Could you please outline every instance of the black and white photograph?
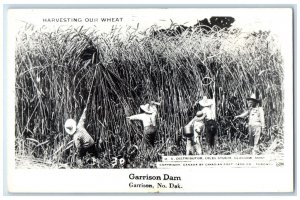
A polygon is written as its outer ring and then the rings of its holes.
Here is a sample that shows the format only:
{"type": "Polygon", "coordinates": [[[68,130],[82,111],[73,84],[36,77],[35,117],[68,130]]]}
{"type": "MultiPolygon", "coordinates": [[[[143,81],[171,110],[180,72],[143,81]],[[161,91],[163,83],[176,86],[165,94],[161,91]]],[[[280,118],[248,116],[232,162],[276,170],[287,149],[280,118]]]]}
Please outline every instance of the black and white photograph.
{"type": "MultiPolygon", "coordinates": [[[[128,175],[125,191],[169,191],[176,192],[193,191],[181,184],[182,179],[181,174],[190,171],[221,170],[251,170],[276,171],[291,169],[293,145],[293,89],[292,9],[271,8],[267,9],[199,9],[83,9],[79,10],[67,9],[30,9],[8,10],[8,17],[14,25],[10,27],[10,53],[13,72],[11,103],[14,109],[10,141],[8,148],[12,148],[12,170],[58,170],[62,173],[80,169],[86,172],[109,170],[110,173],[125,171],[128,175]],[[149,180],[163,181],[161,183],[148,183],[149,180]],[[161,169],[167,172],[157,174],[161,169]],[[134,171],[138,169],[146,172],[134,171]]],[[[292,189],[292,180],[288,174],[288,184],[284,191],[292,189]]],[[[264,191],[263,187],[249,190],[264,191]]],[[[268,186],[266,191],[273,191],[268,186]]],[[[282,191],[279,187],[274,191],[282,191]]]]}

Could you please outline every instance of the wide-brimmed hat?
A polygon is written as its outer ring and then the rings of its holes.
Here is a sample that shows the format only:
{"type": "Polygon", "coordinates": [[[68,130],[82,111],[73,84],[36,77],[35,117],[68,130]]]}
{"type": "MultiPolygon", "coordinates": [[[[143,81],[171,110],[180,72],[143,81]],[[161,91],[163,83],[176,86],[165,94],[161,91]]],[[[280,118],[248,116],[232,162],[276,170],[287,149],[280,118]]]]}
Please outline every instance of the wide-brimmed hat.
{"type": "Polygon", "coordinates": [[[156,111],[156,107],[154,106],[149,105],[151,104],[144,104],[146,105],[141,105],[140,108],[145,112],[151,114],[156,111]]]}
{"type": "Polygon", "coordinates": [[[201,111],[198,111],[196,114],[196,117],[201,117],[205,114],[201,111]]]}
{"type": "Polygon", "coordinates": [[[199,101],[199,104],[203,107],[207,107],[212,105],[213,104],[213,100],[212,99],[208,99],[207,96],[203,96],[202,100],[199,101]]]}
{"type": "Polygon", "coordinates": [[[254,92],[252,95],[251,93],[251,96],[245,99],[248,100],[252,100],[256,102],[259,102],[260,100],[257,96],[256,94],[255,96],[254,92]]]}
{"type": "Polygon", "coordinates": [[[76,121],[72,119],[68,119],[65,123],[65,130],[69,135],[73,135],[75,133],[76,129],[76,121]]]}

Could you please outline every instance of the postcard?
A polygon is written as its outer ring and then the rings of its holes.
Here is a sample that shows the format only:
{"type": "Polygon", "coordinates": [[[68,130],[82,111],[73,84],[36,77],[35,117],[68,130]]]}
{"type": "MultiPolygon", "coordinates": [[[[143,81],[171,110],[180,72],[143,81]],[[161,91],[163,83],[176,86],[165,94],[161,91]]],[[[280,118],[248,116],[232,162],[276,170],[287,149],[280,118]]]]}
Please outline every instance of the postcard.
{"type": "Polygon", "coordinates": [[[7,75],[7,117],[8,127],[6,135],[7,175],[7,188],[10,193],[153,193],[293,192],[294,139],[293,106],[293,8],[184,8],[96,9],[7,9],[7,75]]]}

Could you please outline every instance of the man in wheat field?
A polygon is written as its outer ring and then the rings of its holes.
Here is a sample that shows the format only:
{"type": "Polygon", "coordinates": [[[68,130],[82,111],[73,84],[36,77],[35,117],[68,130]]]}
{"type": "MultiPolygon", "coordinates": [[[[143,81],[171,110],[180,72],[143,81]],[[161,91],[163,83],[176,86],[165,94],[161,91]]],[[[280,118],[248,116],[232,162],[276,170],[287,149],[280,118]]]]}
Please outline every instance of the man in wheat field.
{"type": "Polygon", "coordinates": [[[86,108],[85,108],[81,117],[77,125],[76,126],[76,121],[72,119],[68,119],[65,123],[65,129],[68,134],[72,136],[73,136],[73,140],[78,154],[78,156],[81,160],[88,152],[91,156],[97,156],[97,151],[95,145],[95,143],[93,139],[84,127],[84,123],[86,118],[86,108]]]}
{"type": "Polygon", "coordinates": [[[208,154],[210,154],[212,149],[214,148],[215,142],[215,137],[217,133],[217,127],[215,109],[215,102],[214,98],[212,99],[208,99],[207,96],[203,96],[203,98],[198,102],[201,107],[202,107],[201,111],[202,111],[204,115],[204,119],[205,133],[207,144],[208,144],[207,147],[208,154]]]}
{"type": "Polygon", "coordinates": [[[259,106],[260,101],[257,95],[253,94],[248,98],[246,99],[248,103],[249,109],[247,110],[243,113],[234,117],[234,120],[238,118],[244,118],[248,116],[249,116],[248,128],[249,140],[249,145],[253,148],[252,153],[255,154],[260,137],[261,133],[265,134],[265,123],[264,112],[263,108],[259,106]]]}
{"type": "Polygon", "coordinates": [[[157,135],[158,127],[157,121],[158,111],[156,105],[160,105],[161,104],[156,102],[152,101],[149,104],[141,105],[140,108],[143,112],[143,113],[135,115],[133,115],[129,117],[127,117],[127,119],[132,120],[137,120],[142,121],[144,134],[143,137],[142,141],[142,145],[147,146],[154,147],[155,141],[157,135]]]}
{"type": "Polygon", "coordinates": [[[201,139],[204,133],[205,128],[204,121],[205,116],[203,112],[202,111],[198,111],[196,114],[196,116],[185,126],[190,127],[192,127],[193,135],[194,136],[187,137],[186,155],[194,154],[194,152],[198,155],[202,155],[201,139]]]}

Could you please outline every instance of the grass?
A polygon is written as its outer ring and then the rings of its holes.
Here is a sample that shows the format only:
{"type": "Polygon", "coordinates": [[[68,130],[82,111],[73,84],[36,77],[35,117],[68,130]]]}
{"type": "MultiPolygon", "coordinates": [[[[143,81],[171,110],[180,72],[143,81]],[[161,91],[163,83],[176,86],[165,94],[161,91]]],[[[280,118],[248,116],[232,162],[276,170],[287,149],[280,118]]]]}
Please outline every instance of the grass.
{"type": "Polygon", "coordinates": [[[148,152],[139,150],[128,167],[150,167],[163,155],[185,155],[185,142],[181,132],[182,127],[194,116],[197,108],[192,105],[204,94],[210,97],[215,93],[217,105],[217,117],[219,126],[218,139],[219,144],[214,154],[248,154],[246,121],[232,122],[233,116],[241,113],[246,107],[246,99],[255,89],[260,92],[266,120],[267,134],[260,148],[261,155],[276,141],[274,152],[283,148],[283,92],[282,88],[283,74],[281,54],[275,40],[270,32],[244,33],[238,30],[230,31],[212,29],[208,34],[199,31],[186,32],[173,38],[162,35],[153,38],[150,32],[154,27],[145,32],[140,32],[136,29],[128,29],[125,37],[121,35],[119,30],[114,28],[108,33],[99,33],[95,30],[82,28],[78,29],[71,27],[54,31],[48,31],[30,26],[20,30],[15,51],[16,95],[16,157],[27,156],[55,164],[68,163],[72,167],[85,167],[110,168],[113,157],[131,157],[129,151],[133,145],[140,144],[142,133],[141,124],[126,121],[126,116],[138,113],[140,105],[153,100],[162,102],[159,111],[159,131],[157,148],[148,152]],[[64,131],[64,123],[69,117],[78,121],[83,109],[87,106],[87,117],[86,128],[101,148],[101,160],[94,161],[89,158],[79,166],[76,162],[71,139],[64,131]],[[87,46],[90,40],[99,52],[94,58],[83,61],[80,56],[87,46]]]}

